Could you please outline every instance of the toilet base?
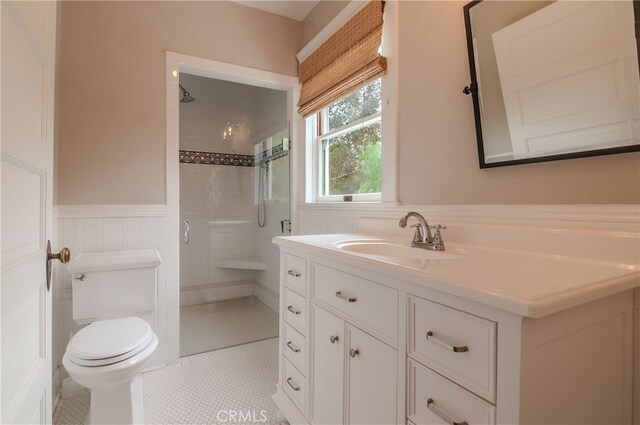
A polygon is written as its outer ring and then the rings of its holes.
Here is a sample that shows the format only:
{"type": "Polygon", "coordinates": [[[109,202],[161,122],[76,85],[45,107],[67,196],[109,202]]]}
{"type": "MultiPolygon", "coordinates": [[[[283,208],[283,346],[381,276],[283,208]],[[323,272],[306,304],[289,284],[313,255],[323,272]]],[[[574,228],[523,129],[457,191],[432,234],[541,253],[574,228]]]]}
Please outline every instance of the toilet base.
{"type": "Polygon", "coordinates": [[[113,387],[105,388],[94,388],[91,392],[91,400],[90,409],[86,423],[89,425],[102,425],[113,424],[111,425],[132,424],[140,425],[144,424],[143,391],[143,384],[141,375],[137,375],[133,380],[113,387]]]}

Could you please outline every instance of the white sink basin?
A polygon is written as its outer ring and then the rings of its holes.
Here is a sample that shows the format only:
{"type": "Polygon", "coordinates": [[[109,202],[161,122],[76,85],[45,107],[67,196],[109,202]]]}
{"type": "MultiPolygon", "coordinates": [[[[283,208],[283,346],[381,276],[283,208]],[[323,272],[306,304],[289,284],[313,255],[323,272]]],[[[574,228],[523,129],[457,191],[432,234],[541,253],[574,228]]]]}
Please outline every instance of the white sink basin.
{"type": "Polygon", "coordinates": [[[461,254],[444,251],[432,251],[424,249],[401,245],[395,242],[380,240],[355,240],[351,241],[338,242],[335,245],[338,249],[371,256],[392,258],[403,260],[440,260],[459,259],[464,257],[461,254]]]}

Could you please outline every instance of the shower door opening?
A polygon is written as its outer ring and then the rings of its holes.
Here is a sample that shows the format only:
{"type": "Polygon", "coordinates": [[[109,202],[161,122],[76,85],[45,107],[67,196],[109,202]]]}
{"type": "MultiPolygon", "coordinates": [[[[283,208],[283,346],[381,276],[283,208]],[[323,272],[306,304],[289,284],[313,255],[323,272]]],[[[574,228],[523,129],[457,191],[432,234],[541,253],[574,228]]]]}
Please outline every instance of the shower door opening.
{"type": "Polygon", "coordinates": [[[181,96],[179,137],[180,142],[180,219],[182,226],[180,253],[180,356],[186,356],[278,337],[279,257],[277,247],[271,242],[274,236],[290,235],[290,161],[289,150],[291,146],[286,92],[184,73],[180,73],[181,96]]]}

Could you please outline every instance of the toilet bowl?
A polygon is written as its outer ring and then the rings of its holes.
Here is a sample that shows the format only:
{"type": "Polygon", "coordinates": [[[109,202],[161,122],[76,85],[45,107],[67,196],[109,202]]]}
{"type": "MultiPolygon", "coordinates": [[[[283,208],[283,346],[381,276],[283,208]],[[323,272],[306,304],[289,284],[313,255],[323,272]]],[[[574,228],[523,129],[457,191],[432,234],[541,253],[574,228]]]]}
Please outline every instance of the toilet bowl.
{"type": "Polygon", "coordinates": [[[120,319],[105,320],[90,324],[73,336],[62,359],[62,363],[70,377],[81,385],[91,389],[91,405],[87,424],[144,424],[144,416],[141,371],[148,361],[158,345],[158,338],[147,322],[137,317],[127,317],[120,319]]]}
{"type": "Polygon", "coordinates": [[[90,324],[73,336],[63,357],[63,365],[71,377],[82,386],[91,389],[91,404],[87,424],[144,424],[141,370],[146,364],[157,347],[158,339],[147,322],[137,317],[127,317],[118,319],[104,320],[90,324]]]}
{"type": "Polygon", "coordinates": [[[159,253],[155,250],[82,253],[70,262],[66,269],[72,276],[72,298],[73,318],[76,323],[86,326],[72,337],[63,356],[63,365],[71,378],[79,384],[91,390],[91,402],[86,424],[144,424],[142,379],[140,374],[149,362],[158,345],[158,339],[149,323],[139,316],[153,317],[157,299],[157,269],[161,261],[159,253]]]}

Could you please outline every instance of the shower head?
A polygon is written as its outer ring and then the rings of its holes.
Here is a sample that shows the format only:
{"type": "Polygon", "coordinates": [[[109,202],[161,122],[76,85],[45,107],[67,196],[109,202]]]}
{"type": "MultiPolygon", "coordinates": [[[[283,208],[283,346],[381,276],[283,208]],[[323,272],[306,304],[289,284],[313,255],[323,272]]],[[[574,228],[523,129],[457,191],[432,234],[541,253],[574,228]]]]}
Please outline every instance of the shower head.
{"type": "Polygon", "coordinates": [[[182,99],[181,97],[180,101],[182,103],[187,103],[195,101],[196,99],[190,95],[190,94],[180,83],[179,86],[182,91],[183,93],[182,99]]]}

